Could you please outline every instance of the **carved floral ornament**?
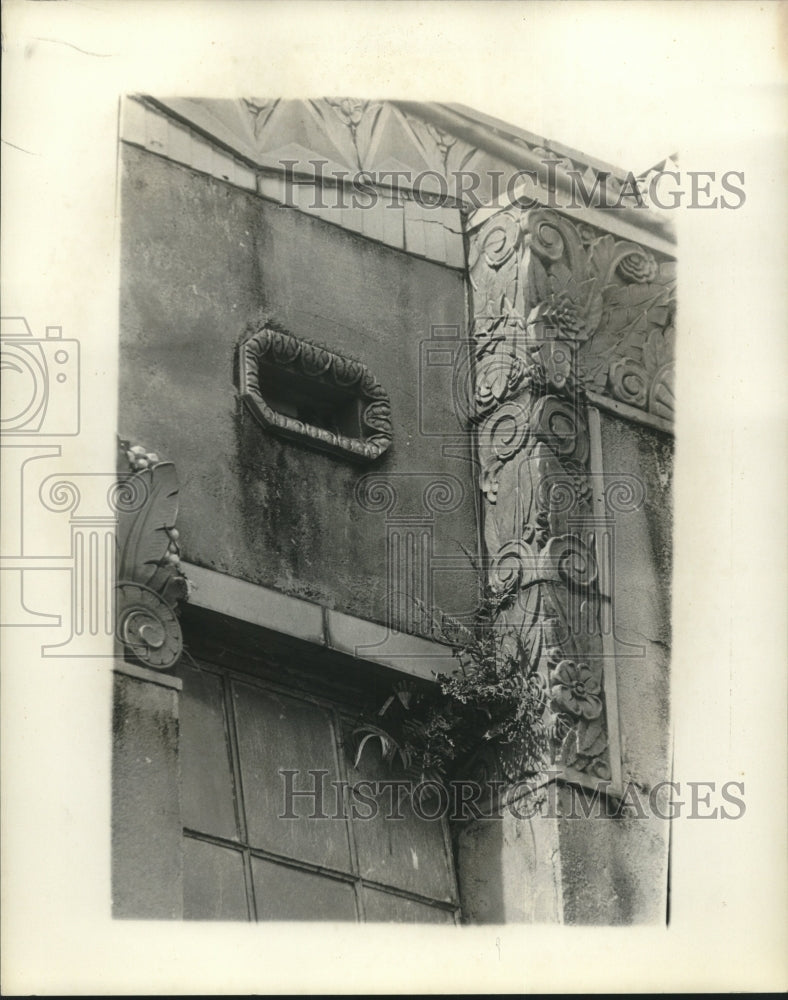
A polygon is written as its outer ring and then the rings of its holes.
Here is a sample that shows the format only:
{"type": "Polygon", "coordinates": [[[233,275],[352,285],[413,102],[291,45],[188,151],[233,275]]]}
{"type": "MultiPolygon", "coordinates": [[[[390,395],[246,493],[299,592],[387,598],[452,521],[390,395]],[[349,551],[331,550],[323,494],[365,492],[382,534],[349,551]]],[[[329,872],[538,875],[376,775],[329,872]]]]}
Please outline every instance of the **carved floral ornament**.
{"type": "Polygon", "coordinates": [[[264,428],[330,453],[366,462],[379,458],[390,446],[393,435],[389,400],[388,395],[366,366],[284,332],[264,327],[256,332],[240,346],[240,385],[242,398],[253,415],[264,428]],[[356,399],[360,407],[359,417],[361,432],[359,436],[337,433],[278,411],[265,397],[261,366],[266,363],[303,379],[332,387],[356,399]]]}
{"type": "Polygon", "coordinates": [[[649,250],[629,241],[620,240],[584,224],[577,224],[554,211],[539,208],[526,211],[508,209],[489,219],[476,235],[471,248],[469,264],[474,293],[474,336],[479,356],[496,374],[492,389],[483,379],[479,391],[482,397],[498,390],[498,403],[515,389],[534,358],[520,348],[526,326],[537,321],[552,331],[551,339],[569,341],[577,351],[577,376],[588,389],[670,422],[674,413],[675,261],[657,258],[649,250]]]}
{"type": "MultiPolygon", "coordinates": [[[[522,635],[526,654],[522,661],[524,679],[541,687],[552,758],[572,780],[609,779],[613,772],[604,685],[600,579],[589,465],[590,449],[586,400],[589,389],[666,420],[672,414],[673,264],[628,241],[623,241],[540,208],[527,211],[508,209],[496,214],[472,236],[469,261],[473,298],[474,368],[469,396],[476,425],[480,488],[484,496],[483,533],[487,557],[486,583],[501,600],[496,625],[522,635]]],[[[632,482],[605,484],[601,493],[610,512],[636,508],[643,499],[632,482]]]]}
{"type": "Polygon", "coordinates": [[[115,623],[116,639],[127,655],[154,669],[164,670],[175,666],[184,647],[177,612],[179,602],[188,599],[191,586],[180,568],[179,534],[175,526],[178,507],[178,485],[174,465],[140,446],[121,442],[121,454],[128,462],[132,472],[120,472],[112,503],[117,514],[117,573],[115,623]]]}

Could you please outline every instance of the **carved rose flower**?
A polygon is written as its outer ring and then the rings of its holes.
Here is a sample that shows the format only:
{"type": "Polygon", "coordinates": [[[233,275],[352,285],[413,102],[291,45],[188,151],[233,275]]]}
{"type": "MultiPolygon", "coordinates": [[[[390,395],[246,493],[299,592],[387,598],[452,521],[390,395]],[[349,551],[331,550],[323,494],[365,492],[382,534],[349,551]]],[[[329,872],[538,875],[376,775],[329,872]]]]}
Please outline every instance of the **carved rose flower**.
{"type": "Polygon", "coordinates": [[[567,712],[576,717],[583,717],[588,720],[598,718],[602,711],[602,702],[600,696],[600,685],[587,665],[564,659],[559,662],[553,673],[551,683],[551,701],[553,710],[567,712]]]}
{"type": "Polygon", "coordinates": [[[657,277],[658,266],[656,260],[651,254],[644,251],[636,251],[625,256],[618,265],[618,270],[621,276],[629,282],[641,284],[653,281],[657,277]]]}
{"type": "Polygon", "coordinates": [[[585,323],[578,310],[576,305],[571,299],[566,292],[560,292],[552,298],[544,313],[544,318],[547,324],[557,329],[564,338],[572,340],[586,340],[588,333],[585,323]]]}

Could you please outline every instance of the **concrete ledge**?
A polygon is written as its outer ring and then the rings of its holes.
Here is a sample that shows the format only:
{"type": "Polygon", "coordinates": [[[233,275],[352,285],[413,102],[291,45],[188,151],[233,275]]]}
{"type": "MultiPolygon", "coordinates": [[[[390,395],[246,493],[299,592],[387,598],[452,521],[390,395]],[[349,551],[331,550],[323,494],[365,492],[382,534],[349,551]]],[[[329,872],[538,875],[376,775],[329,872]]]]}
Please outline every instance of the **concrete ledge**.
{"type": "Polygon", "coordinates": [[[224,574],[193,565],[184,563],[183,568],[185,575],[196,587],[189,600],[190,604],[233,617],[266,628],[313,643],[324,645],[323,609],[318,605],[224,574]]]}
{"type": "Polygon", "coordinates": [[[626,419],[673,435],[675,427],[671,421],[640,409],[594,392],[588,390],[587,397],[589,402],[601,409],[626,419]]]}
{"type": "Polygon", "coordinates": [[[113,670],[116,674],[124,675],[142,681],[155,684],[178,691],[182,690],[183,685],[180,679],[163,672],[154,670],[119,659],[115,659],[113,670]]]}
{"type": "Polygon", "coordinates": [[[196,606],[312,643],[413,676],[432,681],[435,673],[449,672],[456,668],[456,661],[446,646],[420,637],[389,630],[383,625],[325,608],[320,605],[193,564],[183,563],[183,572],[196,587],[188,603],[196,606]]]}
{"type": "Polygon", "coordinates": [[[389,667],[396,670],[426,679],[434,680],[434,673],[447,673],[457,668],[457,662],[445,646],[416,636],[389,630],[384,626],[328,609],[326,613],[326,643],[330,648],[389,667]]]}

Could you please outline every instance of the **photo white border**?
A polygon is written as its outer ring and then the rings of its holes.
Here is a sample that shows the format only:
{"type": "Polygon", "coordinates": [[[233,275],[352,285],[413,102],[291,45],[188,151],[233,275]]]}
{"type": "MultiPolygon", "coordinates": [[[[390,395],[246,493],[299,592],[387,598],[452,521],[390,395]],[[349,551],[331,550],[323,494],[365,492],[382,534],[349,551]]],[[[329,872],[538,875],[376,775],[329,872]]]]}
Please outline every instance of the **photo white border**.
{"type": "Polygon", "coordinates": [[[32,630],[2,630],[2,988],[4,994],[523,992],[588,992],[786,988],[786,680],[785,273],[788,243],[786,144],[787,7],[776,3],[538,3],[128,2],[120,0],[54,3],[4,2],[2,271],[3,315],[24,315],[37,337],[53,323],[82,344],[83,429],[79,439],[62,441],[62,468],[114,469],[118,315],[117,114],[120,95],[294,96],[346,94],[459,102],[638,172],[678,149],[682,170],[744,170],[747,201],[740,211],[677,211],[680,270],[673,677],[676,780],[745,781],[746,816],[737,822],[677,821],[673,826],[671,920],[669,928],[488,927],[243,925],[112,921],[109,915],[109,808],[110,662],[44,659],[32,630]]]}

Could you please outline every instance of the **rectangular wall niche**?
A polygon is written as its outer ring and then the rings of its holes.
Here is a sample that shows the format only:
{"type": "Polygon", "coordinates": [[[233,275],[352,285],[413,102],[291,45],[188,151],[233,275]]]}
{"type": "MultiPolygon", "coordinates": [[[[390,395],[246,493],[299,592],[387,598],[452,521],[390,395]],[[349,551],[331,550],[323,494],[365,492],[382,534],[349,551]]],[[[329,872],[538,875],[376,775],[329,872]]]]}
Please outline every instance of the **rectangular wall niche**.
{"type": "Polygon", "coordinates": [[[346,358],[284,332],[263,326],[243,343],[240,350],[240,386],[242,398],[259,423],[266,429],[323,451],[364,462],[376,460],[389,446],[393,437],[388,395],[369,370],[360,362],[346,358]]]}

